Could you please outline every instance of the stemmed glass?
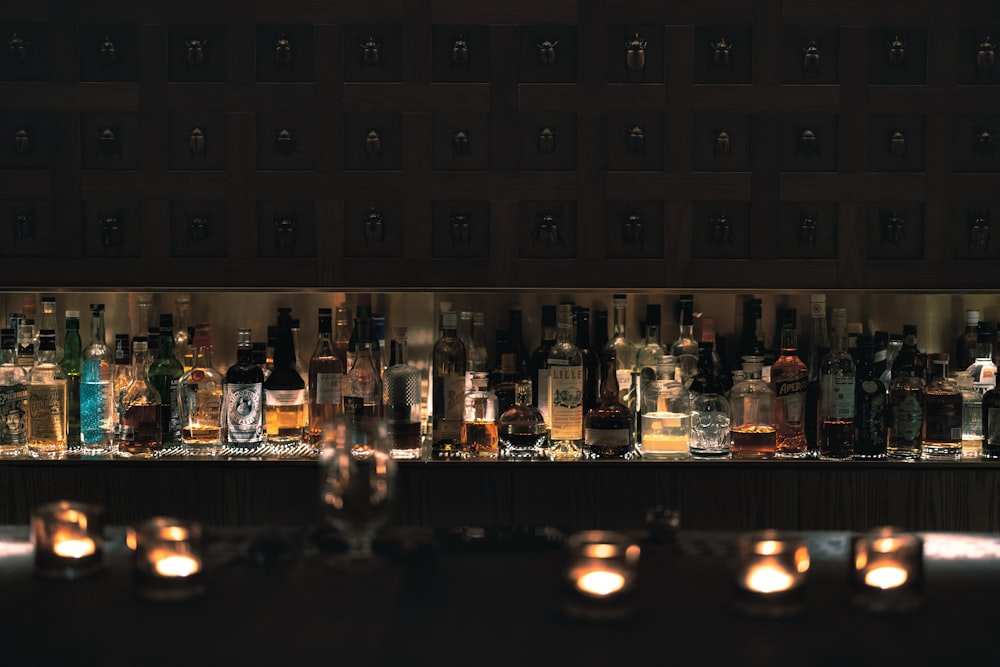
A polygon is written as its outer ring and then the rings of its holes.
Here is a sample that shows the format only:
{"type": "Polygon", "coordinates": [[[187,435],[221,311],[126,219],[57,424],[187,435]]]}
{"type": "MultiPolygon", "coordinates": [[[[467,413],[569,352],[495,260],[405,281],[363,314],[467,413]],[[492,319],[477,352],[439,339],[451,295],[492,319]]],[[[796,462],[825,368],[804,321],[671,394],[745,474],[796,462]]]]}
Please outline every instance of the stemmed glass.
{"type": "Polygon", "coordinates": [[[376,530],[388,521],[395,492],[396,462],[389,456],[390,442],[385,421],[372,421],[367,423],[339,420],[325,425],[321,460],[323,479],[321,494],[326,519],[348,542],[348,552],[332,560],[331,564],[353,571],[370,570],[378,564],[374,556],[372,546],[376,530]]]}

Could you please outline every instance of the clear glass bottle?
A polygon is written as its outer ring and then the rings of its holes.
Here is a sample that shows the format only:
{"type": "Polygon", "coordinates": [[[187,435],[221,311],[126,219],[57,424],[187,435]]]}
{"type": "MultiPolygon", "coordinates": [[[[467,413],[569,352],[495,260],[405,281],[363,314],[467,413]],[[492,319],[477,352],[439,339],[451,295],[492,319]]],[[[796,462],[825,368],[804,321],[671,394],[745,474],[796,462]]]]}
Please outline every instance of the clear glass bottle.
{"type": "MultiPolygon", "coordinates": [[[[153,319],[153,294],[148,292],[136,293],[136,306],[137,316],[136,325],[131,333],[132,337],[147,336],[150,328],[155,326],[153,319]]],[[[148,340],[148,351],[151,352],[156,349],[148,340]]]]}
{"type": "MultiPolygon", "coordinates": [[[[307,367],[303,362],[301,356],[301,352],[302,348],[300,340],[300,320],[297,318],[292,318],[290,322],[290,328],[293,341],[293,345],[295,352],[294,366],[297,373],[302,377],[307,377],[308,372],[307,367]]],[[[308,407],[308,403],[305,405],[308,407]]]]}
{"type": "Polygon", "coordinates": [[[475,311],[472,315],[471,342],[475,352],[470,357],[468,366],[475,372],[488,372],[489,355],[486,343],[486,334],[485,315],[481,312],[475,311]]]}
{"type": "Polygon", "coordinates": [[[807,366],[798,356],[797,329],[786,326],[780,331],[780,355],[772,366],[771,373],[771,384],[775,395],[774,412],[774,423],[776,430],[776,455],[780,458],[803,458],[807,456],[808,446],[805,435],[804,410],[808,372],[807,366]]]}
{"type": "Polygon", "coordinates": [[[499,415],[497,398],[488,385],[488,374],[484,371],[476,371],[472,373],[471,386],[464,397],[463,421],[461,435],[461,441],[468,454],[477,458],[498,458],[498,427],[497,420],[499,415]]]}
{"type": "Polygon", "coordinates": [[[997,368],[992,358],[993,341],[995,337],[994,328],[994,323],[989,321],[982,321],[977,324],[976,344],[973,350],[974,360],[966,369],[971,375],[973,379],[973,387],[982,395],[996,386],[996,380],[997,368]]]}
{"type": "Polygon", "coordinates": [[[917,363],[918,351],[915,344],[916,330],[915,325],[904,325],[903,344],[893,362],[891,369],[892,378],[889,385],[889,420],[887,453],[890,458],[909,460],[919,458],[922,444],[922,432],[924,417],[924,391],[925,383],[922,366],[917,363]]]}
{"type": "MultiPolygon", "coordinates": [[[[164,446],[175,447],[179,445],[181,438],[181,426],[179,396],[179,380],[185,372],[184,364],[175,352],[175,341],[173,315],[169,313],[160,314],[158,347],[155,357],[149,361],[148,369],[136,367],[135,373],[137,378],[148,373],[148,379],[160,396],[162,405],[160,412],[163,423],[161,429],[164,446]]],[[[147,352],[142,355],[145,364],[147,352]]]]}
{"type": "Polygon", "coordinates": [[[391,362],[385,371],[383,379],[383,407],[390,443],[390,456],[394,459],[419,459],[422,455],[422,437],[421,433],[422,411],[422,403],[421,372],[409,363],[407,344],[407,327],[394,327],[391,345],[391,362]]]}
{"type": "Polygon", "coordinates": [[[661,309],[659,304],[646,304],[646,336],[641,346],[637,348],[635,367],[640,370],[645,369],[652,371],[651,375],[655,377],[656,366],[662,356],[668,351],[660,341],[661,309]]]}
{"type": "Polygon", "coordinates": [[[768,459],[774,457],[776,445],[776,431],[773,420],[774,391],[761,377],[764,358],[760,355],[743,356],[743,370],[746,377],[732,388],[729,402],[731,407],[732,439],[731,454],[734,459],[768,459]]]}
{"type": "Polygon", "coordinates": [[[573,304],[563,303],[558,306],[556,340],[549,353],[547,361],[548,371],[548,416],[552,446],[552,455],[555,460],[570,460],[578,458],[584,441],[583,386],[583,361],[579,348],[572,342],[573,322],[573,304]]]}
{"type": "Polygon", "coordinates": [[[821,458],[840,459],[852,457],[854,452],[855,422],[855,397],[856,369],[853,359],[847,350],[847,317],[845,308],[836,308],[832,310],[831,327],[831,350],[823,360],[820,369],[820,399],[818,419],[820,425],[819,454],[821,458]]]}
{"type": "Polygon", "coordinates": [[[921,458],[935,460],[960,460],[962,455],[962,424],[963,408],[961,391],[955,381],[948,374],[949,353],[945,352],[929,355],[928,379],[924,391],[924,417],[922,435],[921,458]]]}
{"type": "Polygon", "coordinates": [[[575,311],[576,329],[576,345],[580,350],[583,361],[584,375],[584,399],[583,406],[584,414],[596,406],[600,394],[601,380],[601,368],[599,351],[592,348],[590,330],[590,309],[578,306],[575,311]]]}
{"type": "Polygon", "coordinates": [[[65,332],[63,342],[63,352],[59,364],[67,381],[67,441],[75,448],[80,447],[80,385],[82,369],[82,342],[79,330],[79,310],[66,310],[65,315],[65,332]]]}
{"type": "Polygon", "coordinates": [[[65,376],[55,361],[55,330],[43,330],[40,335],[40,344],[36,361],[28,375],[28,415],[26,445],[29,453],[35,458],[54,459],[63,457],[67,450],[67,385],[65,376]]]}
{"type": "MultiPolygon", "coordinates": [[[[129,334],[125,333],[115,334],[114,347],[114,362],[112,383],[116,417],[113,429],[113,442],[118,443],[120,439],[120,432],[122,417],[123,405],[121,401],[128,386],[135,377],[132,364],[132,353],[129,334]]],[[[144,368],[138,371],[144,374],[149,370],[144,368]]]]}
{"type": "Polygon", "coordinates": [[[519,380],[515,386],[515,405],[502,413],[498,421],[499,458],[504,459],[533,460],[545,460],[549,458],[549,429],[542,414],[532,403],[530,380],[519,380]]]}
{"type": "MultiPolygon", "coordinates": [[[[121,406],[117,442],[117,453],[122,456],[131,457],[151,457],[163,448],[163,433],[162,402],[160,394],[144,372],[139,371],[126,388],[120,400],[121,406]]],[[[148,343],[145,337],[136,337],[132,342],[132,368],[143,369],[147,364],[148,343]]]]}
{"type": "Polygon", "coordinates": [[[614,349],[616,358],[616,371],[619,390],[619,400],[625,402],[631,386],[631,372],[635,368],[636,354],[636,346],[627,336],[626,326],[627,320],[626,314],[627,294],[613,294],[613,305],[614,309],[612,338],[605,344],[605,349],[614,349]]]}
{"type": "Polygon", "coordinates": [[[855,438],[853,459],[886,459],[888,402],[887,389],[880,379],[875,369],[873,350],[873,336],[862,334],[858,340],[858,360],[856,370],[855,399],[855,438]]]}
{"type": "Polygon", "coordinates": [[[345,375],[349,368],[348,349],[352,332],[352,321],[350,315],[350,310],[345,303],[341,303],[335,310],[335,315],[333,345],[336,356],[342,360],[345,375]]]}
{"type": "Polygon", "coordinates": [[[296,354],[292,326],[291,308],[279,307],[275,332],[276,338],[274,353],[273,369],[264,381],[265,415],[264,419],[268,444],[283,448],[298,447],[305,438],[308,425],[308,399],[306,382],[296,368],[296,354]]]}
{"type": "Polygon", "coordinates": [[[182,375],[178,382],[178,390],[180,409],[180,425],[181,441],[188,454],[194,456],[214,456],[218,454],[221,441],[222,411],[224,377],[214,366],[211,327],[208,323],[195,324],[193,367],[182,375]]]}
{"type": "Polygon", "coordinates": [[[972,365],[975,361],[977,356],[976,348],[978,341],[978,326],[981,314],[979,310],[971,309],[965,310],[965,327],[962,333],[957,337],[956,344],[954,362],[953,366],[958,369],[965,369],[972,365]]]}
{"type": "Polygon", "coordinates": [[[325,424],[332,422],[342,415],[344,407],[343,392],[347,371],[344,358],[339,355],[333,339],[333,312],[331,308],[319,308],[318,317],[317,342],[308,364],[309,418],[308,441],[315,446],[320,442],[325,424]]]}
{"type": "Polygon", "coordinates": [[[433,348],[431,376],[432,384],[432,454],[437,457],[449,458],[465,456],[461,444],[461,428],[463,420],[465,378],[467,359],[467,353],[464,345],[457,336],[457,314],[449,308],[441,313],[441,333],[433,348]]]}
{"type": "Polygon", "coordinates": [[[81,379],[81,445],[84,453],[100,455],[112,452],[112,434],[115,418],[114,389],[112,384],[113,364],[113,351],[106,341],[105,326],[105,304],[91,304],[91,333],[90,342],[82,353],[83,365],[81,379]]]}
{"type": "Polygon", "coordinates": [[[372,338],[372,320],[363,316],[358,322],[359,336],[357,343],[355,361],[345,378],[343,402],[344,406],[344,414],[349,423],[348,427],[374,434],[375,421],[383,416],[383,383],[374,354],[372,338]]]}
{"type": "MultiPolygon", "coordinates": [[[[686,387],[690,387],[691,380],[698,373],[699,343],[694,336],[694,307],[692,295],[681,295],[678,304],[679,335],[670,348],[670,354],[677,358],[677,379],[686,387]]],[[[714,319],[709,326],[711,341],[715,343],[714,319]]]]}
{"type": "Polygon", "coordinates": [[[635,426],[633,414],[627,406],[621,402],[616,371],[617,367],[616,351],[612,348],[606,348],[602,353],[602,391],[598,405],[587,413],[583,422],[583,457],[591,459],[633,459],[638,455],[634,439],[635,426]]]}
{"type": "Polygon", "coordinates": [[[963,443],[962,454],[962,459],[977,459],[981,456],[983,440],[983,395],[974,389],[971,374],[965,371],[961,371],[955,374],[956,381],[962,394],[963,415],[962,436],[963,443]]]}
{"type": "Polygon", "coordinates": [[[532,392],[536,405],[548,422],[549,418],[548,393],[548,383],[549,379],[547,362],[549,353],[555,343],[556,329],[556,307],[552,305],[541,305],[541,342],[532,352],[529,362],[529,371],[532,383],[532,392]]]}
{"type": "Polygon", "coordinates": [[[265,400],[263,387],[265,379],[263,371],[253,359],[251,328],[239,328],[237,336],[237,358],[235,363],[227,369],[224,380],[223,411],[221,441],[227,447],[233,449],[257,449],[265,443],[264,411],[265,400]]]}
{"type": "Polygon", "coordinates": [[[807,457],[814,458],[819,457],[819,444],[820,424],[818,415],[820,398],[820,368],[823,360],[830,350],[830,340],[827,322],[826,294],[811,294],[810,300],[811,332],[806,362],[808,374],[804,413],[804,430],[807,443],[807,457]]]}
{"type": "MultiPolygon", "coordinates": [[[[35,335],[34,344],[36,350],[40,343],[40,330],[45,330],[50,329],[57,332],[56,303],[55,298],[50,296],[41,297],[41,308],[42,312],[38,328],[35,335]]],[[[58,335],[56,340],[57,350],[59,346],[58,335]]]]}
{"type": "Polygon", "coordinates": [[[672,355],[663,355],[657,370],[658,380],[649,387],[648,393],[644,398],[644,410],[641,416],[641,450],[643,459],[683,459],[689,457],[690,414],[691,402],[689,393],[682,383],[676,379],[676,370],[677,358],[672,355]]]}
{"type": "Polygon", "coordinates": [[[880,380],[889,388],[892,378],[892,367],[902,348],[903,340],[901,333],[889,333],[889,336],[883,370],[880,376],[880,380]]]}
{"type": "Polygon", "coordinates": [[[184,371],[189,370],[193,365],[193,350],[188,329],[191,318],[190,312],[191,304],[191,295],[180,295],[175,298],[176,316],[172,333],[174,342],[174,354],[181,363],[184,371]]]}
{"type": "Polygon", "coordinates": [[[4,327],[0,332],[0,459],[20,456],[24,453],[27,433],[29,372],[16,364],[16,343],[14,329],[4,327]]]}
{"type": "Polygon", "coordinates": [[[473,311],[464,310],[459,313],[457,334],[466,351],[465,392],[471,390],[473,373],[486,370],[486,358],[482,355],[482,351],[475,343],[473,339],[473,311]]]}
{"type": "Polygon", "coordinates": [[[16,331],[17,341],[17,364],[23,368],[30,369],[35,365],[37,348],[35,344],[36,334],[35,321],[31,318],[21,318],[16,331]]]}

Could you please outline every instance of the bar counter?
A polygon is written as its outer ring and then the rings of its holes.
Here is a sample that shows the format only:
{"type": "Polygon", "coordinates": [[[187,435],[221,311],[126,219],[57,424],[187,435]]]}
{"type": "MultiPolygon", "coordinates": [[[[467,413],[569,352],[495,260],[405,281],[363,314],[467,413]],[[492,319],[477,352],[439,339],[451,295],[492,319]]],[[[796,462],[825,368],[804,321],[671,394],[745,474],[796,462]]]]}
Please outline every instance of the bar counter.
{"type": "Polygon", "coordinates": [[[639,663],[674,665],[833,665],[936,664],[995,665],[1000,658],[993,611],[1000,592],[1000,538],[994,535],[924,533],[925,585],[920,608],[906,614],[874,614],[853,607],[846,584],[850,533],[806,532],[811,558],[801,613],[779,619],[748,616],[733,609],[728,571],[735,533],[680,531],[672,541],[655,541],[634,533],[642,549],[632,616],[620,621],[575,619],[564,612],[559,584],[566,557],[560,542],[550,537],[497,535],[477,543],[425,530],[388,528],[377,543],[381,567],[368,574],[345,573],[328,563],[335,548],[312,528],[279,530],[271,535],[287,541],[287,557],[260,564],[249,556],[250,529],[206,529],[205,596],[182,602],[152,602],[137,597],[122,528],[108,528],[103,572],[85,580],[55,581],[34,577],[27,526],[0,527],[0,624],[5,665],[307,665],[311,664],[392,665],[606,665],[639,663]]]}
{"type": "MultiPolygon", "coordinates": [[[[467,525],[498,528],[550,525],[569,531],[593,528],[632,529],[644,527],[647,510],[658,505],[680,510],[684,528],[695,530],[742,530],[772,528],[795,530],[866,530],[872,526],[889,524],[912,530],[1000,532],[1000,462],[966,460],[954,462],[766,461],[590,461],[568,462],[437,461],[399,461],[398,494],[394,518],[399,525],[437,528],[467,525]]],[[[33,506],[56,499],[90,501],[106,506],[109,523],[128,524],[155,514],[174,515],[218,526],[309,525],[319,519],[319,463],[309,458],[270,460],[200,460],[166,457],[158,460],[43,460],[21,459],[0,461],[0,523],[25,524],[33,506]]]]}

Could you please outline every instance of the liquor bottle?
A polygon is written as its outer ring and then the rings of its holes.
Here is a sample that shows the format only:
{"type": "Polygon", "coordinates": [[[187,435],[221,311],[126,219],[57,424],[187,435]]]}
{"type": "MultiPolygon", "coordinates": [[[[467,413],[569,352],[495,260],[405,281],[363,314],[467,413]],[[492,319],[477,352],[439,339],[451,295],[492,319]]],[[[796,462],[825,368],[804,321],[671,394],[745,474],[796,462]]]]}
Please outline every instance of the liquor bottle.
{"type": "MultiPolygon", "coordinates": [[[[113,427],[113,442],[117,443],[120,439],[120,432],[123,406],[121,401],[128,386],[133,380],[135,376],[133,370],[129,333],[117,333],[114,339],[114,363],[112,377],[113,398],[115,407],[115,421],[113,427]]],[[[141,368],[139,372],[147,374],[148,368],[141,368]]],[[[148,364],[148,350],[146,363],[148,364]]],[[[68,391],[72,391],[71,386],[68,391]]]]}
{"type": "Polygon", "coordinates": [[[386,321],[385,314],[381,313],[372,313],[372,338],[374,339],[372,344],[373,354],[373,361],[381,376],[387,365],[385,355],[387,350],[386,341],[386,321]]]}
{"type": "Polygon", "coordinates": [[[173,331],[174,345],[174,354],[180,361],[185,372],[193,366],[193,353],[191,337],[188,330],[190,319],[190,313],[191,299],[190,295],[178,295],[175,300],[175,304],[177,313],[173,331]]]}
{"type": "Polygon", "coordinates": [[[889,338],[889,333],[882,330],[875,330],[873,340],[873,370],[877,378],[881,379],[882,374],[885,372],[887,365],[889,338]]]}
{"type": "Polygon", "coordinates": [[[472,376],[474,372],[481,372],[486,370],[487,359],[483,356],[483,352],[475,343],[473,339],[472,325],[473,315],[472,311],[464,310],[459,312],[459,318],[457,334],[466,351],[465,392],[472,388],[472,376]]]}
{"type": "Polygon", "coordinates": [[[983,440],[982,445],[982,458],[989,460],[1000,459],[1000,389],[995,387],[984,394],[982,400],[981,416],[983,440]]]}
{"type": "Polygon", "coordinates": [[[31,318],[22,318],[19,323],[17,329],[17,364],[23,368],[30,369],[35,365],[37,348],[34,342],[35,338],[35,321],[31,318]]]}
{"type": "Polygon", "coordinates": [[[645,414],[657,411],[661,392],[667,382],[680,384],[675,380],[677,359],[674,355],[663,354],[656,364],[655,376],[650,380],[646,381],[638,380],[638,390],[640,394],[640,401],[634,413],[634,418],[640,422],[635,429],[635,442],[640,451],[644,451],[643,446],[643,426],[647,420],[641,419],[645,414]]]}
{"type": "Polygon", "coordinates": [[[924,392],[925,382],[922,370],[918,366],[917,357],[918,351],[915,344],[916,329],[915,325],[904,325],[904,335],[903,344],[892,364],[889,388],[889,420],[887,453],[890,458],[913,460],[920,456],[924,415],[924,392]]]}
{"type": "Polygon", "coordinates": [[[508,331],[504,329],[496,329],[494,333],[495,345],[495,362],[489,374],[489,385],[497,397],[500,412],[502,413],[514,405],[515,398],[514,394],[515,384],[518,379],[516,367],[516,354],[511,343],[508,338],[508,331]]]}
{"type": "Polygon", "coordinates": [[[374,432],[375,420],[381,418],[383,413],[383,384],[374,355],[372,336],[372,320],[363,316],[358,322],[359,331],[355,361],[345,379],[343,399],[345,417],[352,428],[367,432],[374,432]]]}
{"type": "MultiPolygon", "coordinates": [[[[40,299],[42,312],[38,328],[35,333],[34,344],[36,350],[40,343],[40,330],[49,329],[57,332],[56,311],[56,303],[54,297],[47,296],[40,299]]],[[[56,344],[58,349],[59,344],[57,335],[56,344]]]]}
{"type": "Polygon", "coordinates": [[[853,359],[847,351],[846,309],[836,308],[832,310],[831,327],[831,349],[822,362],[820,368],[820,400],[818,418],[820,425],[819,456],[826,459],[840,459],[852,457],[854,452],[855,410],[855,395],[856,369],[853,359]]]}
{"type": "Polygon", "coordinates": [[[306,377],[308,372],[307,367],[303,362],[301,356],[302,347],[300,341],[300,320],[297,318],[291,318],[289,326],[293,342],[293,346],[295,351],[294,367],[297,373],[302,377],[306,377]]]}
{"type": "Polygon", "coordinates": [[[966,370],[970,373],[973,379],[973,387],[982,394],[996,386],[996,378],[997,368],[992,359],[992,351],[994,335],[994,323],[989,321],[978,322],[977,328],[976,345],[973,352],[974,358],[973,363],[967,366],[966,370]]]}
{"type": "Polygon", "coordinates": [[[618,384],[616,351],[612,346],[602,352],[603,379],[601,395],[597,406],[587,413],[584,419],[583,454],[585,458],[598,459],[631,459],[637,456],[634,440],[634,417],[628,407],[621,402],[618,384]]]}
{"type": "Polygon", "coordinates": [[[308,400],[306,383],[302,376],[296,369],[296,354],[292,328],[291,308],[281,307],[278,311],[273,369],[264,382],[265,412],[264,420],[268,444],[280,447],[295,447],[302,443],[308,426],[307,405],[308,400]]]}
{"type": "Polygon", "coordinates": [[[26,445],[31,457],[49,459],[61,458],[67,451],[67,386],[65,376],[55,361],[55,330],[45,330],[40,333],[40,342],[36,362],[28,376],[28,405],[26,445]]]}
{"type": "MultiPolygon", "coordinates": [[[[357,353],[358,347],[363,335],[359,330],[359,322],[363,319],[372,320],[373,314],[370,302],[371,297],[370,294],[362,294],[358,296],[359,302],[356,306],[356,314],[348,343],[347,366],[348,372],[353,365],[357,353]]],[[[377,362],[381,357],[381,351],[378,340],[372,328],[367,334],[371,348],[373,361],[377,362]]]]}
{"type": "Polygon", "coordinates": [[[541,326],[542,330],[541,341],[538,347],[533,350],[529,362],[529,371],[532,383],[532,392],[536,405],[549,422],[548,390],[549,376],[547,363],[549,352],[555,343],[556,329],[556,307],[551,305],[541,305],[541,326]]]}
{"type": "Polygon", "coordinates": [[[967,368],[974,363],[976,355],[976,347],[978,340],[978,325],[980,321],[981,314],[979,310],[971,309],[965,310],[965,327],[963,331],[957,338],[955,348],[954,367],[960,369],[967,368]]]}
{"type": "MultiPolygon", "coordinates": [[[[698,346],[698,353],[699,361],[696,365],[695,373],[700,374],[704,372],[700,365],[702,343],[709,343],[711,351],[711,374],[723,389],[728,389],[727,385],[730,375],[727,371],[724,354],[721,345],[725,338],[717,338],[715,318],[703,317],[701,321],[701,334],[698,346]]],[[[691,389],[691,382],[688,382],[688,388],[691,389]]]]}
{"type": "Polygon", "coordinates": [[[468,365],[475,372],[488,372],[489,368],[489,355],[486,343],[486,335],[485,316],[483,312],[474,311],[472,319],[471,339],[472,344],[475,349],[474,362],[471,358],[468,365]]]}
{"type": "Polygon", "coordinates": [[[971,374],[965,371],[961,371],[956,374],[956,381],[962,394],[963,415],[962,436],[963,441],[962,454],[962,459],[975,459],[981,457],[983,440],[983,418],[982,411],[983,395],[974,389],[971,374]]]}
{"type": "Polygon", "coordinates": [[[21,456],[24,452],[26,438],[28,407],[28,371],[16,365],[16,343],[14,329],[4,328],[0,332],[0,457],[4,458],[21,456]]]}
{"type": "Polygon", "coordinates": [[[855,428],[854,459],[886,459],[888,399],[886,386],[881,382],[874,366],[873,343],[873,336],[862,334],[858,340],[858,354],[856,370],[855,399],[855,428]]]}
{"type": "Polygon", "coordinates": [[[432,404],[432,454],[436,457],[450,458],[464,456],[461,447],[461,428],[463,419],[465,378],[467,358],[466,348],[456,335],[457,319],[456,313],[449,308],[441,312],[441,333],[433,348],[431,376],[433,397],[432,404]]]}
{"type": "Polygon", "coordinates": [[[159,347],[159,326],[155,327],[149,327],[146,334],[147,340],[148,354],[147,359],[150,360],[157,358],[159,347]]]}
{"type": "MultiPolygon", "coordinates": [[[[137,337],[147,335],[152,330],[159,331],[154,326],[152,310],[153,306],[153,294],[146,292],[136,294],[137,310],[137,325],[132,333],[132,337],[137,337]]],[[[149,351],[155,350],[154,346],[148,340],[147,342],[149,351]]]]}
{"type": "MultiPolygon", "coordinates": [[[[163,423],[161,427],[163,441],[165,446],[177,446],[180,442],[181,425],[179,399],[179,381],[185,370],[184,365],[175,352],[176,339],[173,327],[173,314],[165,313],[159,316],[159,338],[156,356],[149,363],[148,369],[135,365],[133,352],[133,366],[136,377],[144,377],[148,372],[148,378],[160,397],[162,406],[160,412],[163,423]]],[[[146,363],[147,351],[140,358],[146,363]]],[[[148,350],[148,339],[145,344],[148,350]]]]}
{"type": "Polygon", "coordinates": [[[518,380],[515,386],[515,405],[503,412],[498,420],[499,459],[540,460],[549,459],[549,429],[542,414],[533,404],[531,393],[531,382],[527,380],[518,380]]]}
{"type": "Polygon", "coordinates": [[[324,425],[333,421],[344,413],[343,390],[346,377],[345,359],[339,356],[333,340],[333,312],[331,308],[318,308],[318,332],[316,345],[308,363],[309,420],[308,441],[314,445],[320,443],[324,425]]]}
{"type": "Polygon", "coordinates": [[[213,366],[213,347],[210,324],[198,322],[195,326],[195,334],[192,342],[194,346],[194,359],[192,368],[181,376],[178,381],[179,418],[181,441],[188,454],[195,456],[214,456],[218,454],[221,442],[223,391],[224,376],[213,366]]]}
{"type": "Polygon", "coordinates": [[[254,362],[250,328],[239,328],[237,336],[237,358],[235,363],[227,369],[224,380],[223,411],[221,441],[227,447],[235,449],[255,449],[264,444],[264,371],[254,362]]]}
{"type": "MultiPolygon", "coordinates": [[[[267,325],[266,348],[267,351],[265,364],[263,368],[265,377],[270,375],[274,368],[274,362],[275,348],[277,344],[278,336],[278,329],[277,325],[267,325]]],[[[281,317],[282,310],[287,310],[290,314],[290,309],[279,309],[279,317],[281,317]]],[[[350,358],[347,365],[350,366],[350,358]]]]}
{"type": "Polygon", "coordinates": [[[393,336],[391,362],[385,371],[383,379],[383,408],[390,440],[390,456],[395,459],[418,459],[422,456],[421,415],[422,400],[421,379],[421,372],[408,362],[406,327],[395,327],[393,336]]]}
{"type": "Polygon", "coordinates": [[[612,336],[603,349],[614,349],[616,360],[616,371],[619,390],[619,400],[625,403],[631,384],[631,372],[635,368],[636,354],[636,348],[633,342],[628,338],[626,328],[627,319],[626,312],[627,294],[613,294],[614,313],[613,318],[613,332],[612,336]]]}
{"type": "Polygon", "coordinates": [[[469,455],[478,458],[498,458],[498,428],[497,421],[499,414],[496,396],[488,387],[488,373],[476,370],[472,375],[471,386],[464,397],[463,422],[461,432],[461,445],[469,455]]]}
{"type": "Polygon", "coordinates": [[[112,449],[112,434],[115,412],[112,381],[113,361],[113,351],[107,344],[105,336],[105,304],[91,304],[91,341],[82,353],[83,365],[81,379],[81,445],[85,453],[98,454],[110,453],[112,449]]]}
{"type": "Polygon", "coordinates": [[[577,307],[575,312],[576,318],[576,345],[580,350],[583,361],[584,381],[583,410],[585,414],[596,405],[600,394],[601,380],[601,374],[600,359],[598,353],[591,345],[590,327],[590,310],[585,307],[577,307]]]}
{"type": "Polygon", "coordinates": [[[594,334],[592,338],[593,349],[600,357],[600,352],[604,349],[608,341],[608,312],[606,308],[602,307],[595,307],[593,320],[594,324],[594,334]]]}
{"type": "Polygon", "coordinates": [[[573,320],[573,304],[563,303],[558,306],[557,319],[556,341],[550,350],[547,361],[548,373],[548,414],[553,459],[558,460],[569,460],[578,458],[584,441],[583,424],[583,361],[579,348],[572,342],[573,320]]]}
{"type": "Polygon", "coordinates": [[[267,347],[266,342],[252,342],[252,362],[261,369],[265,379],[270,375],[270,368],[267,367],[267,347]]]}
{"type": "Polygon", "coordinates": [[[512,305],[508,310],[508,320],[507,337],[511,347],[515,355],[515,367],[517,375],[519,379],[529,379],[528,366],[529,354],[524,344],[523,329],[523,313],[520,305],[512,305]]]}
{"type": "MultiPolygon", "coordinates": [[[[678,306],[679,335],[670,348],[669,353],[677,358],[677,378],[685,387],[689,387],[692,379],[698,373],[698,360],[699,352],[698,341],[694,338],[693,295],[681,295],[678,306]]],[[[712,320],[710,334],[714,343],[714,320],[712,320]]]]}
{"type": "Polygon", "coordinates": [[[776,431],[773,418],[773,406],[775,395],[769,383],[763,380],[761,376],[764,359],[762,355],[748,355],[743,357],[744,380],[733,386],[730,395],[732,439],[731,453],[734,459],[769,459],[774,457],[776,446],[776,431]]]}
{"type": "Polygon", "coordinates": [[[847,325],[847,350],[856,366],[858,357],[858,340],[861,335],[863,335],[863,325],[859,322],[849,322],[847,325]]]}
{"type": "Polygon", "coordinates": [[[662,359],[657,371],[658,380],[648,389],[653,404],[643,411],[640,431],[642,436],[641,449],[643,459],[676,459],[689,458],[690,408],[691,404],[689,392],[679,380],[675,379],[677,358],[672,355],[665,355],[662,359]]]}
{"type": "Polygon", "coordinates": [[[636,368],[640,370],[649,369],[651,378],[655,378],[656,365],[661,357],[668,351],[660,341],[661,311],[659,304],[646,304],[646,334],[644,342],[638,347],[636,355],[636,368]]]}
{"type": "Polygon", "coordinates": [[[337,357],[342,360],[345,375],[349,369],[348,350],[350,340],[352,333],[352,323],[350,315],[350,311],[346,304],[343,303],[336,307],[335,316],[333,346],[337,357]]]}
{"type": "Polygon", "coordinates": [[[697,394],[708,393],[725,393],[725,388],[720,378],[715,372],[715,367],[713,357],[713,343],[703,340],[699,345],[699,355],[697,369],[688,387],[689,393],[692,397],[697,394]]]}
{"type": "Polygon", "coordinates": [[[812,294],[810,298],[811,332],[808,356],[806,362],[808,374],[804,414],[804,428],[808,449],[807,454],[811,459],[819,456],[819,433],[820,427],[818,415],[820,396],[820,369],[821,363],[830,350],[829,330],[827,326],[826,295],[822,294],[812,294]]]}
{"type": "Polygon", "coordinates": [[[807,365],[798,357],[797,330],[792,326],[786,326],[780,331],[780,355],[772,365],[771,374],[771,384],[775,395],[774,416],[774,423],[776,430],[776,455],[780,458],[804,458],[808,452],[803,416],[808,372],[807,365]]]}
{"type": "Polygon", "coordinates": [[[892,367],[902,348],[903,341],[901,333],[890,333],[887,345],[887,350],[885,359],[884,368],[880,376],[880,380],[885,384],[887,388],[890,386],[892,378],[892,367]]]}
{"type": "Polygon", "coordinates": [[[928,376],[924,391],[924,417],[922,431],[921,459],[930,460],[960,460],[962,456],[962,422],[963,408],[961,391],[955,381],[949,377],[948,370],[950,355],[946,352],[928,355],[928,376]]]}
{"type": "MultiPolygon", "coordinates": [[[[163,433],[164,421],[161,413],[163,407],[160,394],[144,372],[139,370],[122,395],[117,442],[117,451],[119,455],[149,457],[163,448],[163,433]]],[[[148,343],[145,337],[136,337],[132,342],[132,368],[143,369],[147,366],[148,343]]]]}
{"type": "Polygon", "coordinates": [[[65,315],[65,332],[63,342],[63,353],[59,365],[67,381],[67,442],[72,443],[74,447],[80,447],[80,386],[82,367],[82,342],[79,331],[79,310],[66,310],[65,315]]]}
{"type": "Polygon", "coordinates": [[[751,356],[759,356],[764,357],[766,352],[764,342],[762,312],[762,300],[758,298],[749,298],[744,303],[740,353],[740,357],[751,356]]]}

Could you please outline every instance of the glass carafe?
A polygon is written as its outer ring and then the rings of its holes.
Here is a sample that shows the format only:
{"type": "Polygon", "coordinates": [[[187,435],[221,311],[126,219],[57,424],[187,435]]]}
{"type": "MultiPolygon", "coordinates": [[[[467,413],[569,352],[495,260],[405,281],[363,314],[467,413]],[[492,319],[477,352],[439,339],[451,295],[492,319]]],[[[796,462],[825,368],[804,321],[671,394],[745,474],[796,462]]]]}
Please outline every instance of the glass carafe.
{"type": "Polygon", "coordinates": [[[743,357],[744,380],[735,385],[731,391],[730,401],[732,410],[732,458],[743,459],[759,459],[774,458],[776,444],[776,430],[773,424],[772,410],[774,399],[774,393],[769,384],[761,379],[763,357],[758,355],[751,355],[743,357]]]}

